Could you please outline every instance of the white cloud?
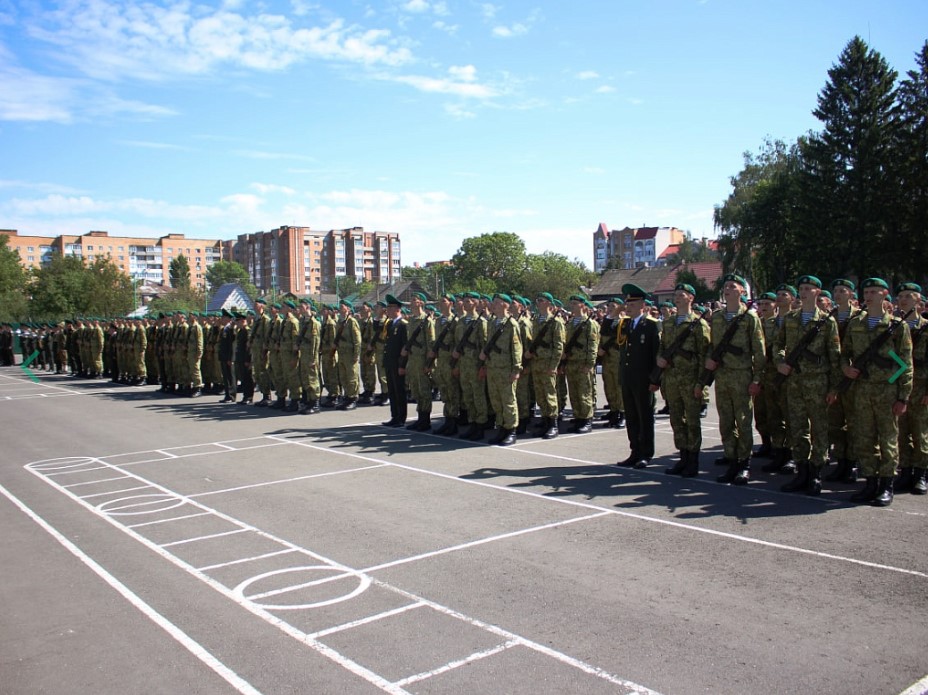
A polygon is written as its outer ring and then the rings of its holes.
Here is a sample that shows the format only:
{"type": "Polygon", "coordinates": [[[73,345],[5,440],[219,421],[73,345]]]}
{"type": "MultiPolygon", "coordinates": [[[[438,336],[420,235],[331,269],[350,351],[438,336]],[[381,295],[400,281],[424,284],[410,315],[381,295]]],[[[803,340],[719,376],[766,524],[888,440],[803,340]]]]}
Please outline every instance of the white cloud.
{"type": "Polygon", "coordinates": [[[601,94],[605,94],[612,93],[616,91],[614,87],[607,85],[602,85],[595,90],[595,93],[601,94]]]}
{"type": "Polygon", "coordinates": [[[260,12],[249,14],[236,12],[236,8],[207,8],[177,0],[165,6],[116,2],[112,0],[75,0],[57,11],[47,12],[27,22],[27,31],[34,37],[56,47],[55,57],[98,80],[138,79],[159,80],[177,75],[206,74],[223,66],[242,67],[258,70],[277,70],[311,59],[333,60],[370,65],[400,66],[413,59],[410,51],[396,42],[388,30],[346,26],[343,20],[336,19],[322,26],[299,26],[289,17],[260,12]]]}
{"type": "Polygon", "coordinates": [[[267,184],[255,182],[251,184],[251,188],[256,189],[260,194],[277,193],[281,193],[285,195],[291,196],[296,194],[296,190],[288,186],[276,184],[267,184]]]}
{"type": "Polygon", "coordinates": [[[485,3],[480,6],[482,17],[483,15],[484,19],[490,20],[494,19],[500,8],[500,7],[489,3],[485,3]]]}
{"type": "Polygon", "coordinates": [[[499,89],[483,84],[477,83],[475,66],[469,65],[467,66],[454,66],[448,69],[449,77],[443,78],[438,78],[419,75],[382,75],[381,79],[397,82],[411,86],[423,92],[447,94],[468,98],[487,99],[500,95],[499,89]]]}
{"type": "Polygon", "coordinates": [[[476,117],[476,113],[459,104],[448,103],[444,105],[444,109],[447,114],[455,118],[462,119],[470,119],[476,117]]]}
{"type": "Polygon", "coordinates": [[[465,66],[451,66],[448,71],[452,77],[466,82],[472,82],[476,80],[476,68],[472,65],[467,65],[465,66]]]}
{"type": "Polygon", "coordinates": [[[582,71],[577,74],[577,78],[581,80],[586,80],[595,79],[599,77],[599,73],[591,70],[582,71]]]}
{"type": "Polygon", "coordinates": [[[528,26],[520,23],[516,23],[510,26],[506,26],[502,25],[494,27],[492,31],[493,36],[500,38],[509,38],[522,35],[528,32],[528,26]]]}
{"type": "Polygon", "coordinates": [[[460,28],[458,24],[448,24],[441,20],[436,20],[432,25],[433,28],[444,32],[450,35],[455,35],[460,28]]]}
{"type": "Polygon", "coordinates": [[[420,13],[427,12],[430,8],[430,4],[425,0],[409,0],[401,6],[404,11],[415,13],[420,13]]]}

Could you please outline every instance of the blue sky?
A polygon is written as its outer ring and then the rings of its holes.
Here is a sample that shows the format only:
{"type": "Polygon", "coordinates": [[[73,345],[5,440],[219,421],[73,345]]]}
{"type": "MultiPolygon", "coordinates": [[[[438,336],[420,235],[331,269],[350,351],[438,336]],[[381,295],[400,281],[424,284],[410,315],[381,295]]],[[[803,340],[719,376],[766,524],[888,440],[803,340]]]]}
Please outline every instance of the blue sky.
{"type": "Polygon", "coordinates": [[[928,37],[928,1],[610,0],[567,2],[482,2],[450,0],[152,2],[0,0],[0,227],[44,235],[106,230],[115,235],[156,236],[169,233],[225,238],[288,224],[323,230],[356,226],[402,234],[404,264],[449,258],[467,237],[500,230],[520,234],[531,252],[555,251],[592,265],[592,234],[597,226],[677,226],[698,236],[713,236],[712,208],[729,194],[729,178],[741,169],[743,151],[756,151],[767,135],[790,140],[819,125],[811,113],[829,70],[848,41],[858,33],[901,74],[914,67],[914,56],[928,37]]]}

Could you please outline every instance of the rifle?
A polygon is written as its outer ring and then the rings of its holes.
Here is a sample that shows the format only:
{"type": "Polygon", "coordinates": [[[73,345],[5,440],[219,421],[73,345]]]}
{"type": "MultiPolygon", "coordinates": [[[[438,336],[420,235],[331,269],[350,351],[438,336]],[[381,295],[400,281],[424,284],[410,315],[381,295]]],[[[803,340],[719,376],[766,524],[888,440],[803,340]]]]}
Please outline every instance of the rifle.
{"type": "Polygon", "coordinates": [[[333,356],[337,354],[337,348],[342,338],[348,320],[347,318],[342,321],[335,336],[333,341],[332,354],[333,356]]]}
{"type": "Polygon", "coordinates": [[[453,317],[449,318],[438,337],[433,347],[434,356],[427,359],[426,368],[431,369],[437,360],[438,353],[445,348],[445,340],[450,330],[456,323],[453,317]]]}
{"type": "Polygon", "coordinates": [[[423,317],[419,322],[412,334],[404,345],[403,350],[408,354],[411,347],[415,344],[420,333],[428,320],[428,317],[423,317]]]}
{"type": "Polygon", "coordinates": [[[536,349],[540,344],[542,339],[547,332],[550,326],[557,318],[553,315],[544,321],[542,326],[538,333],[528,345],[526,352],[531,354],[533,356],[536,349]]]}
{"type": "MultiPolygon", "coordinates": [[[[806,352],[809,346],[822,329],[829,319],[835,316],[839,312],[836,306],[829,314],[814,322],[808,326],[800,339],[785,358],[784,363],[794,370],[798,369],[799,361],[806,352]]],[[[774,377],[774,386],[780,386],[788,377],[778,371],[774,377]]]]}
{"type": "Polygon", "coordinates": [[[508,324],[511,317],[507,317],[507,320],[502,322],[497,330],[490,338],[484,347],[481,354],[480,360],[483,364],[488,360],[490,351],[496,351],[496,344],[508,324]]]}
{"type": "Polygon", "coordinates": [[[725,353],[729,350],[729,346],[742,319],[746,316],[748,312],[744,311],[734,318],[724,334],[719,344],[710,354],[710,359],[718,364],[716,369],[711,371],[707,369],[704,369],[700,379],[700,383],[707,387],[713,383],[717,372],[720,366],[725,353]]]}
{"type": "MultiPolygon", "coordinates": [[[[683,344],[699,324],[710,312],[707,310],[692,321],[688,322],[665,352],[659,355],[665,360],[670,363],[675,355],[682,350],[683,344]]],[[[651,384],[660,384],[661,379],[664,368],[655,365],[649,376],[649,380],[651,384]]]]}
{"type": "MultiPolygon", "coordinates": [[[[862,375],[866,373],[867,366],[878,356],[878,352],[887,341],[891,338],[893,333],[902,325],[905,324],[907,319],[916,310],[912,309],[899,319],[890,318],[890,325],[878,336],[873,340],[852,366],[860,371],[862,375]]],[[[835,393],[842,394],[848,390],[855,380],[848,377],[844,376],[835,389],[835,393]]]]}
{"type": "Polygon", "coordinates": [[[602,349],[604,353],[608,354],[611,350],[619,345],[619,340],[618,336],[620,331],[624,330],[625,324],[629,319],[626,317],[621,317],[615,334],[610,336],[608,340],[600,345],[600,349],[602,349]]]}
{"type": "MultiPolygon", "coordinates": [[[[457,344],[453,352],[461,354],[469,338],[479,321],[481,316],[477,315],[470,323],[462,336],[461,340],[457,344]]],[[[453,369],[456,366],[459,358],[454,358],[453,355],[450,364],[453,369]]]]}
{"type": "Polygon", "coordinates": [[[566,364],[568,358],[579,341],[582,330],[590,321],[590,317],[587,317],[577,328],[572,335],[571,338],[564,347],[564,352],[558,366],[559,369],[563,368],[566,364]]]}

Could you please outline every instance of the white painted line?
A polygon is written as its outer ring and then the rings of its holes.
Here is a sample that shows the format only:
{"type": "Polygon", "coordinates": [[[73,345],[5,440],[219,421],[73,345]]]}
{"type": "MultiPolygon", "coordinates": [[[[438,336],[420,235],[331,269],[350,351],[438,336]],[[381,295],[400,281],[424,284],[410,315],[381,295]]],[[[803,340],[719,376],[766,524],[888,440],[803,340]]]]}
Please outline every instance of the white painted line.
{"type": "Polygon", "coordinates": [[[280,555],[298,552],[296,549],[288,548],[283,550],[271,552],[259,555],[241,559],[195,568],[200,572],[236,565],[259,560],[280,555]]]}
{"type": "Polygon", "coordinates": [[[152,450],[156,453],[157,453],[161,454],[167,458],[178,458],[177,456],[165,450],[159,449],[155,450],[152,450]]]}
{"type": "Polygon", "coordinates": [[[426,604],[420,601],[416,601],[407,605],[363,618],[312,633],[308,635],[311,638],[315,639],[378,621],[385,618],[401,614],[413,609],[425,606],[426,604]]]}
{"type": "Polygon", "coordinates": [[[65,485],[62,487],[69,488],[80,486],[89,485],[105,482],[113,481],[127,479],[129,476],[125,475],[121,476],[96,480],[77,483],[65,485]]]}
{"type": "MultiPolygon", "coordinates": [[[[82,499],[88,499],[115,494],[118,494],[130,491],[135,491],[148,488],[147,484],[142,486],[139,486],[110,491],[107,492],[95,493],[88,495],[83,495],[79,497],[82,499]]],[[[63,487],[69,487],[68,485],[63,487]]]]}
{"type": "Polygon", "coordinates": [[[925,677],[914,683],[898,695],[925,695],[928,691],[928,674],[925,677]]]}
{"type": "MultiPolygon", "coordinates": [[[[503,493],[523,495],[551,503],[564,504],[591,510],[606,511],[611,514],[664,525],[775,549],[803,554],[824,559],[833,560],[876,569],[890,571],[928,579],[928,573],[876,563],[749,537],[674,521],[621,510],[605,509],[597,505],[556,497],[552,497],[532,491],[503,487],[482,481],[461,478],[453,475],[409,465],[383,460],[346,451],[328,449],[301,441],[290,441],[291,444],[377,463],[384,463],[397,468],[458,482],[492,489],[503,493]]],[[[585,463],[589,465],[603,465],[596,462],[558,457],[567,460],[585,463]]],[[[533,455],[537,453],[523,449],[518,452],[533,455]]]]}
{"type": "Polygon", "coordinates": [[[82,468],[75,470],[69,470],[46,472],[39,470],[42,475],[51,476],[56,476],[87,472],[95,470],[103,470],[109,468],[108,466],[105,465],[101,466],[96,466],[92,468],[82,468]]]}
{"type": "Polygon", "coordinates": [[[248,529],[241,528],[234,530],[190,538],[161,544],[159,545],[164,548],[205,540],[248,532],[248,529]]]}
{"type": "Polygon", "coordinates": [[[193,655],[231,685],[236,691],[245,695],[261,695],[258,690],[217,659],[198,643],[160,614],[127,587],[13,495],[0,484],[0,492],[5,496],[24,513],[122,596],[133,606],[166,632],[193,655]]]}
{"type": "Polygon", "coordinates": [[[350,469],[314,474],[252,484],[188,495],[189,498],[194,499],[207,496],[250,489],[267,486],[300,481],[368,470],[388,466],[384,463],[379,464],[350,469]]]}
{"type": "Polygon", "coordinates": [[[126,528],[133,529],[146,526],[182,520],[197,517],[211,515],[211,512],[205,511],[202,512],[190,514],[158,520],[127,525],[126,528]]]}
{"type": "Polygon", "coordinates": [[[226,445],[222,443],[214,443],[214,446],[216,446],[229,451],[235,451],[236,449],[232,447],[226,445]]]}
{"type": "Polygon", "coordinates": [[[481,545],[523,535],[605,516],[611,514],[607,509],[597,513],[546,524],[497,535],[436,550],[366,568],[360,571],[366,573],[373,572],[395,566],[481,545]]]}
{"type": "Polygon", "coordinates": [[[489,649],[474,653],[469,656],[459,660],[455,660],[433,670],[413,675],[395,682],[395,684],[401,687],[433,677],[460,667],[497,654],[521,644],[518,640],[511,640],[489,649]]]}

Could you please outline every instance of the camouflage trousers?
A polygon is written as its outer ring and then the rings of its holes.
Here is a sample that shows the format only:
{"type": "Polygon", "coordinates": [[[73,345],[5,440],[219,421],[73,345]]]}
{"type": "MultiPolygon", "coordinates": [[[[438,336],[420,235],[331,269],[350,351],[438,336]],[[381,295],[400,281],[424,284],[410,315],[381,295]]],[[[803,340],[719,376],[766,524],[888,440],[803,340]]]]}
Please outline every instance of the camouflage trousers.
{"type": "Polygon", "coordinates": [[[470,422],[484,425],[488,422],[488,407],[484,382],[478,379],[478,368],[477,361],[472,358],[462,357],[457,366],[459,371],[458,379],[461,391],[462,407],[467,411],[470,422]]]}
{"type": "Polygon", "coordinates": [[[268,356],[266,351],[262,348],[255,346],[252,352],[253,361],[252,366],[254,380],[259,390],[265,398],[269,398],[271,391],[271,379],[268,367],[268,356]]]}
{"type": "Polygon", "coordinates": [[[377,378],[377,368],[375,355],[372,353],[368,355],[366,349],[362,351],[359,364],[360,370],[360,378],[361,386],[365,394],[372,394],[376,392],[377,378]]]}
{"type": "Polygon", "coordinates": [[[864,476],[890,477],[894,475],[898,462],[898,451],[899,431],[897,418],[891,412],[896,399],[896,387],[882,382],[872,382],[865,380],[858,380],[851,388],[854,392],[853,435],[853,449],[858,455],[861,471],[864,476]]]}
{"type": "Polygon", "coordinates": [[[304,401],[313,402],[320,398],[320,389],[319,366],[317,361],[306,356],[301,355],[299,361],[299,379],[301,395],[304,401]]]}
{"type": "Polygon", "coordinates": [[[443,417],[448,418],[457,418],[460,413],[462,396],[460,384],[457,378],[453,375],[450,360],[446,353],[442,352],[440,357],[436,360],[432,375],[432,379],[440,390],[443,407],[443,417]]]}
{"type": "Polygon", "coordinates": [[[703,402],[693,396],[698,377],[691,369],[675,369],[671,367],[663,372],[662,382],[664,398],[670,411],[670,421],[673,433],[674,443],[677,449],[683,451],[700,451],[702,446],[702,433],[700,412],[703,402]]]}
{"type": "Polygon", "coordinates": [[[716,406],[719,418],[719,429],[723,444],[724,456],[729,459],[741,461],[749,459],[753,444],[752,419],[753,415],[753,401],[747,390],[753,379],[750,370],[733,370],[720,367],[715,382],[716,406]]]}
{"type": "MultiPolygon", "coordinates": [[[[774,449],[790,447],[790,442],[786,414],[787,389],[784,384],[776,385],[773,373],[764,376],[761,393],[755,400],[755,425],[757,430],[761,435],[769,437],[771,445],[774,449]]],[[[772,369],[768,364],[768,369],[772,369]]]]}
{"type": "Polygon", "coordinates": [[[789,406],[787,413],[791,447],[793,456],[796,461],[808,461],[813,469],[817,470],[823,467],[827,461],[828,443],[828,409],[826,398],[829,388],[827,375],[794,373],[787,380],[785,384],[789,406]]]}
{"type": "Polygon", "coordinates": [[[847,391],[833,404],[829,408],[829,440],[833,450],[834,459],[856,461],[857,455],[853,448],[854,439],[853,434],[852,415],[855,411],[854,401],[855,389],[851,388],[847,391]]]}
{"type": "Polygon", "coordinates": [[[530,366],[535,400],[539,406],[542,417],[551,418],[556,418],[559,410],[557,387],[558,375],[549,371],[543,363],[537,363],[532,359],[530,366]]]}
{"type": "Polygon", "coordinates": [[[595,369],[591,369],[587,363],[578,361],[574,362],[568,361],[565,371],[570,402],[574,418],[579,419],[592,419],[594,415],[594,387],[595,369]]]}
{"type": "Polygon", "coordinates": [[[512,380],[509,367],[499,368],[487,367],[486,376],[487,389],[491,406],[496,415],[498,425],[507,430],[515,430],[519,423],[519,415],[516,395],[517,383],[512,380]]]}
{"type": "Polygon", "coordinates": [[[320,363],[323,381],[323,387],[327,391],[328,395],[333,397],[341,395],[341,388],[339,383],[337,361],[337,356],[333,354],[331,348],[324,348],[320,356],[320,363]]]}
{"type": "Polygon", "coordinates": [[[343,352],[339,352],[337,362],[338,381],[341,387],[343,396],[350,399],[357,399],[359,395],[360,382],[359,381],[359,367],[358,362],[353,359],[353,354],[347,350],[343,352]]]}
{"type": "Polygon", "coordinates": [[[602,369],[603,387],[605,395],[607,406],[609,412],[622,412],[625,410],[622,393],[618,350],[610,350],[602,359],[601,363],[602,369]]]}
{"type": "Polygon", "coordinates": [[[409,356],[406,368],[406,383],[412,397],[416,402],[417,413],[431,413],[432,407],[432,389],[431,378],[426,371],[426,360],[424,355],[416,353],[409,356]]]}
{"type": "Polygon", "coordinates": [[[901,467],[928,468],[928,406],[921,405],[922,394],[926,394],[926,384],[924,379],[917,379],[914,383],[911,399],[905,414],[899,418],[899,462],[901,467]]]}

